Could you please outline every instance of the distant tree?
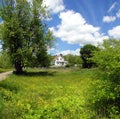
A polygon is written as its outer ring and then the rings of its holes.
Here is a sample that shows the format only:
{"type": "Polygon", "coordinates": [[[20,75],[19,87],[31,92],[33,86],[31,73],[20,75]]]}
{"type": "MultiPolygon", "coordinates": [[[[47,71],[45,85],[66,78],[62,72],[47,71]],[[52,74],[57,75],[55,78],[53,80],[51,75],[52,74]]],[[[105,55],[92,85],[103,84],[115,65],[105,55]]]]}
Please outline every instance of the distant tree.
{"type": "Polygon", "coordinates": [[[9,54],[5,51],[1,51],[3,52],[0,52],[0,68],[11,68],[12,66],[12,65],[9,54]]]}
{"type": "Polygon", "coordinates": [[[38,66],[43,66],[44,63],[45,66],[45,62],[41,62],[46,60],[46,62],[48,61],[47,50],[48,46],[50,47],[54,38],[51,32],[47,29],[46,25],[42,22],[42,20],[44,17],[45,12],[44,9],[41,4],[42,4],[42,0],[33,0],[33,3],[31,4],[26,0],[5,0],[7,1],[2,0],[2,7],[0,11],[0,15],[2,18],[4,22],[3,23],[4,27],[2,29],[3,49],[7,50],[8,51],[10,55],[16,71],[16,73],[22,73],[23,71],[23,67],[28,66],[29,66],[34,63],[35,64],[38,66]],[[36,60],[36,64],[35,62],[36,60]]]}
{"type": "Polygon", "coordinates": [[[79,66],[82,64],[82,60],[81,60],[80,56],[78,56],[69,54],[64,56],[66,61],[68,61],[68,66],[76,66],[74,65],[79,66]]]}
{"type": "Polygon", "coordinates": [[[96,64],[89,58],[92,58],[95,51],[98,51],[98,48],[95,46],[91,44],[88,44],[84,46],[80,49],[80,53],[82,60],[82,67],[85,68],[90,68],[94,66],[96,64]]]}

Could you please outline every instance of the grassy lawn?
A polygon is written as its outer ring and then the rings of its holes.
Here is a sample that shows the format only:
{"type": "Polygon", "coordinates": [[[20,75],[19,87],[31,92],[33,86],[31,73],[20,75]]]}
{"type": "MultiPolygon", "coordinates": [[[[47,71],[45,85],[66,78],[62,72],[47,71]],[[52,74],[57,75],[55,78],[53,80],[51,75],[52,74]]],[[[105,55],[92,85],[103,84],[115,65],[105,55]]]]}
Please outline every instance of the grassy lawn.
{"type": "Polygon", "coordinates": [[[12,68],[6,68],[8,69],[0,68],[0,73],[1,73],[13,70],[12,68]]]}
{"type": "Polygon", "coordinates": [[[29,70],[29,72],[21,76],[12,75],[5,80],[1,82],[0,83],[0,119],[90,119],[94,115],[92,111],[88,109],[86,105],[86,101],[88,96],[89,96],[88,88],[90,85],[92,81],[92,77],[94,74],[94,69],[92,70],[87,70],[89,69],[84,70],[70,69],[57,69],[45,70],[41,70],[35,69],[37,70],[29,70]]]}

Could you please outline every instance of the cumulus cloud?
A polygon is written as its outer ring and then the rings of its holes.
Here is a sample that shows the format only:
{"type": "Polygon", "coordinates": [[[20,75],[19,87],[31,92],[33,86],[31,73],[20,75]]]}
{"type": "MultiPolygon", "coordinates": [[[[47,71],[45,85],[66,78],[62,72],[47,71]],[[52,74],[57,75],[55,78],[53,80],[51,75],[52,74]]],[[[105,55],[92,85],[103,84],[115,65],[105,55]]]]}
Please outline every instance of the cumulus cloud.
{"type": "Polygon", "coordinates": [[[61,54],[64,55],[69,55],[67,54],[75,55],[79,56],[80,54],[80,48],[79,48],[75,50],[69,50],[71,49],[61,51],[54,48],[50,48],[52,49],[48,49],[48,53],[51,54],[51,53],[57,55],[61,54]]]}
{"type": "Polygon", "coordinates": [[[120,25],[118,26],[117,26],[112,29],[108,31],[109,36],[116,39],[120,39],[120,25]]]}
{"type": "Polygon", "coordinates": [[[55,28],[51,28],[51,30],[53,30],[55,36],[59,38],[63,41],[65,41],[70,44],[75,44],[84,45],[90,43],[96,45],[97,45],[98,42],[102,42],[103,40],[104,39],[109,38],[103,34],[100,33],[100,29],[99,27],[95,27],[92,25],[87,23],[85,19],[84,19],[80,13],[77,13],[71,10],[67,10],[69,11],[62,12],[60,13],[59,18],[61,19],[61,23],[55,28]]]}
{"type": "MultiPolygon", "coordinates": [[[[64,6],[63,0],[54,0],[56,1],[50,0],[43,0],[42,5],[43,6],[47,8],[47,10],[51,11],[50,12],[55,14],[60,12],[64,10],[65,8],[65,4],[64,6]]],[[[32,4],[32,1],[34,0],[26,0],[32,4]]]]}
{"type": "Polygon", "coordinates": [[[56,53],[58,56],[60,54],[65,55],[72,54],[70,55],[75,55],[79,56],[80,55],[79,51],[80,53],[80,49],[75,49],[77,50],[66,50],[56,53]]]}
{"type": "MultiPolygon", "coordinates": [[[[113,22],[118,18],[120,18],[120,8],[117,13],[113,16],[103,16],[103,22],[104,22],[108,23],[113,22]]],[[[108,11],[108,13],[113,12],[111,11],[115,9],[116,11],[118,3],[116,2],[114,2],[111,6],[108,11]]]]}
{"type": "Polygon", "coordinates": [[[51,0],[43,0],[43,6],[46,6],[48,10],[52,13],[58,13],[64,10],[65,8],[63,1],[64,0],[53,0],[55,1],[51,0]]]}
{"type": "Polygon", "coordinates": [[[104,16],[103,18],[103,22],[110,23],[110,22],[114,22],[116,19],[116,17],[114,16],[104,16]]]}
{"type": "Polygon", "coordinates": [[[111,12],[115,7],[117,3],[118,2],[114,2],[109,9],[108,12],[111,12]]]}
{"type": "Polygon", "coordinates": [[[51,54],[51,52],[55,51],[55,48],[48,48],[47,52],[49,53],[47,54],[51,54]]]}
{"type": "Polygon", "coordinates": [[[120,18],[120,8],[116,14],[117,17],[120,18]]]}

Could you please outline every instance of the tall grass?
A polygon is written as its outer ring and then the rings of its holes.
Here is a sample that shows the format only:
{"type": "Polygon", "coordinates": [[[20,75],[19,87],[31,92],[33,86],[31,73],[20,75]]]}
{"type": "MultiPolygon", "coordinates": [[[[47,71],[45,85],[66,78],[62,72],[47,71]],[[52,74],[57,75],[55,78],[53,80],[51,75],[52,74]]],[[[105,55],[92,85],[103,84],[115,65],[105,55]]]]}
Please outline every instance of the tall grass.
{"type": "Polygon", "coordinates": [[[92,107],[88,104],[89,102],[89,100],[88,100],[91,95],[91,91],[89,90],[92,83],[93,82],[94,82],[97,77],[93,78],[96,69],[89,70],[87,69],[78,70],[76,69],[53,69],[49,70],[41,69],[43,70],[33,69],[35,70],[30,70],[21,76],[14,75],[14,74],[9,77],[5,80],[1,82],[0,83],[0,119],[98,119],[101,117],[98,115],[96,115],[95,111],[90,108],[92,107]]]}
{"type": "Polygon", "coordinates": [[[11,68],[0,68],[0,73],[1,73],[13,70],[12,66],[11,68]]]}

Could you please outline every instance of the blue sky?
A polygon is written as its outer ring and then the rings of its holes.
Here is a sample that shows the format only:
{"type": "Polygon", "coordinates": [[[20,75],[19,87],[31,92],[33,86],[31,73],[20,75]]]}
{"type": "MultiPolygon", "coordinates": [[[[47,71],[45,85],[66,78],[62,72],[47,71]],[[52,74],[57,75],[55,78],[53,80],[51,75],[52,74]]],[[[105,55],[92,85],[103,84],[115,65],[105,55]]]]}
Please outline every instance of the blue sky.
{"type": "MultiPolygon", "coordinates": [[[[104,39],[113,38],[120,39],[120,0],[43,0],[43,5],[46,5],[48,10],[50,11],[51,18],[45,22],[49,25],[48,26],[53,32],[56,38],[56,43],[54,47],[50,49],[49,50],[48,52],[53,55],[62,53],[63,55],[70,54],[79,55],[80,48],[86,44],[90,43],[94,45],[97,45],[98,43],[102,43],[104,39]]],[[[27,0],[30,1],[32,0],[27,0]]]]}
{"type": "Polygon", "coordinates": [[[56,45],[49,52],[49,53],[54,54],[60,54],[58,53],[66,54],[70,54],[68,53],[79,55],[79,52],[80,48],[86,44],[90,43],[94,45],[97,45],[98,43],[102,43],[104,39],[113,38],[120,39],[120,0],[53,0],[45,0],[44,3],[48,8],[51,14],[51,19],[47,21],[47,23],[50,28],[53,32],[57,39],[56,45]]]}

